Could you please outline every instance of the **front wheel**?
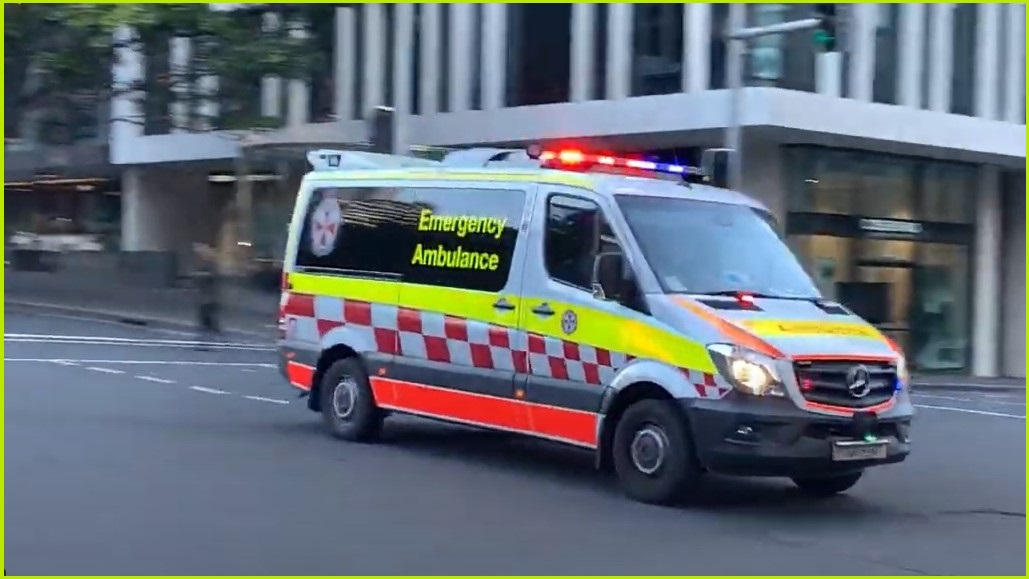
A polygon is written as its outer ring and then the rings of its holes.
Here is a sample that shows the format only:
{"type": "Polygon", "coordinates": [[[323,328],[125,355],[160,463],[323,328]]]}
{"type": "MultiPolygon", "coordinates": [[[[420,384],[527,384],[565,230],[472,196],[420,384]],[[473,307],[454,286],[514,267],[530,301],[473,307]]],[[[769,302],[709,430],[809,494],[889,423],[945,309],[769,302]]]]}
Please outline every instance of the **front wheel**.
{"type": "Polygon", "coordinates": [[[633,404],[624,412],[616,425],[612,446],[613,463],[621,487],[627,495],[638,501],[651,504],[670,504],[685,498],[694,493],[699,485],[701,473],[694,455],[684,417],[673,401],[648,399],[633,404]]]}
{"type": "Polygon", "coordinates": [[[863,471],[842,475],[822,477],[794,477],[792,480],[802,493],[813,497],[824,498],[832,496],[846,491],[853,487],[862,477],[863,471]]]}
{"type": "Polygon", "coordinates": [[[375,404],[369,380],[363,367],[357,358],[348,358],[335,361],[324,373],[319,384],[320,405],[324,421],[331,435],[340,439],[358,442],[370,441],[378,437],[383,423],[383,414],[375,404]]]}

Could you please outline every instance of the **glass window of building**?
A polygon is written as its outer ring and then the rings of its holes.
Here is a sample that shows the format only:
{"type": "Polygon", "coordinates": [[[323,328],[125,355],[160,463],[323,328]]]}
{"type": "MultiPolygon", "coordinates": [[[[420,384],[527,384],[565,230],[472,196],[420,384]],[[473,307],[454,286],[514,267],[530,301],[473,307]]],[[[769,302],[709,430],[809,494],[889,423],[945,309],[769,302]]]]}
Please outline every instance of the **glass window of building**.
{"type": "Polygon", "coordinates": [[[413,30],[411,64],[411,79],[412,87],[410,93],[410,98],[409,109],[413,115],[417,115],[421,114],[420,102],[420,96],[422,88],[421,83],[421,47],[423,20],[423,13],[422,4],[416,3],[412,5],[413,13],[413,30]]]}
{"type": "Polygon", "coordinates": [[[727,32],[729,13],[729,4],[711,4],[710,55],[710,65],[709,76],[711,89],[722,89],[727,87],[726,69],[727,57],[727,49],[725,40],[727,32]]]}
{"type": "Polygon", "coordinates": [[[336,26],[335,13],[335,6],[328,4],[313,4],[306,7],[310,14],[307,26],[311,36],[311,47],[315,60],[309,83],[309,104],[311,115],[311,122],[327,122],[334,119],[335,100],[334,63],[335,30],[336,26]]]}
{"type": "Polygon", "coordinates": [[[437,58],[439,70],[439,76],[437,82],[437,89],[438,107],[440,112],[449,112],[450,66],[450,60],[449,56],[451,39],[450,14],[451,4],[439,4],[440,20],[439,52],[437,58]]]}
{"type": "Polygon", "coordinates": [[[480,72],[482,65],[483,35],[483,29],[484,9],[482,3],[471,4],[472,14],[472,33],[473,37],[470,72],[471,110],[480,110],[483,108],[482,101],[482,78],[480,72]]]}
{"type": "Polygon", "coordinates": [[[594,72],[592,85],[589,90],[590,98],[595,99],[603,99],[606,85],[608,34],[607,36],[609,7],[607,4],[595,4],[593,35],[593,60],[594,72]]]}
{"type": "Polygon", "coordinates": [[[876,7],[877,20],[875,31],[875,48],[874,61],[875,65],[873,81],[873,101],[888,104],[897,104],[897,71],[899,32],[901,4],[881,4],[876,7]]]}
{"type": "Polygon", "coordinates": [[[843,303],[895,340],[905,349],[913,369],[924,372],[964,372],[968,368],[971,286],[971,244],[974,238],[975,167],[937,163],[927,160],[807,147],[787,148],[788,210],[786,224],[788,242],[825,296],[843,303]]]}
{"type": "Polygon", "coordinates": [[[683,70],[683,30],[684,4],[637,4],[633,11],[633,22],[632,96],[676,93],[681,91],[681,82],[683,70]]]}
{"type": "Polygon", "coordinates": [[[974,110],[975,75],[977,43],[978,4],[956,4],[952,6],[953,12],[953,33],[952,48],[953,68],[951,80],[951,112],[957,114],[972,115],[974,110]]]}
{"type": "Polygon", "coordinates": [[[570,95],[570,62],[571,4],[511,4],[507,6],[508,18],[508,35],[507,106],[523,106],[567,102],[570,95]]]}
{"type": "Polygon", "coordinates": [[[358,5],[353,8],[355,16],[354,20],[355,34],[350,46],[354,53],[354,79],[353,88],[354,92],[353,99],[354,106],[353,113],[355,119],[361,119],[366,113],[363,99],[364,69],[366,56],[364,52],[365,22],[365,14],[366,6],[358,5]]]}

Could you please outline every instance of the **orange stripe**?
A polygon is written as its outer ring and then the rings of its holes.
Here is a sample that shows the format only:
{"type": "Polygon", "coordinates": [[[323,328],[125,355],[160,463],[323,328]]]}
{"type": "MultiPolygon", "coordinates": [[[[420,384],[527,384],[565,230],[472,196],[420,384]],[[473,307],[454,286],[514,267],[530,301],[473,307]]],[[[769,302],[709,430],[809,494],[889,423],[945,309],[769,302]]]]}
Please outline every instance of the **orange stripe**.
{"type": "Polygon", "coordinates": [[[292,386],[305,390],[311,390],[315,369],[314,367],[303,364],[293,361],[288,361],[286,367],[287,377],[292,386]]]}
{"type": "Polygon", "coordinates": [[[851,416],[856,412],[880,412],[888,410],[895,405],[895,399],[891,398],[890,400],[870,407],[857,409],[805,401],[805,407],[810,410],[819,410],[845,416],[851,416]]]}
{"type": "Polygon", "coordinates": [[[713,326],[729,340],[737,345],[777,359],[785,358],[784,354],[772,345],[740,327],[720,317],[716,314],[702,306],[683,296],[673,296],[674,301],[713,326]]]}
{"type": "Polygon", "coordinates": [[[370,378],[376,404],[381,407],[436,418],[537,436],[586,447],[595,448],[597,443],[596,438],[597,416],[591,413],[441,388],[420,384],[379,377],[370,378]]]}

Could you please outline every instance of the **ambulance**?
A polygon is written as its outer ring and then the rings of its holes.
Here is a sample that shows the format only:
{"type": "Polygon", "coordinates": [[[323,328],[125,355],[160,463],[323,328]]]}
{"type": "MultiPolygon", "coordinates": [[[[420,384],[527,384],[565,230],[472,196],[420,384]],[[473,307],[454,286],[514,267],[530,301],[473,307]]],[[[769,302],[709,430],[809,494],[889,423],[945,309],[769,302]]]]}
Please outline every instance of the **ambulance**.
{"type": "Polygon", "coordinates": [[[337,439],[374,442],[391,415],[409,415],[543,439],[593,452],[598,470],[613,471],[625,495],[645,503],[666,504],[694,499],[706,473],[789,478],[805,494],[822,498],[849,490],[868,468],[904,461],[910,451],[909,430],[913,414],[905,356],[893,342],[841,304],[823,297],[780,237],[775,219],[761,203],[743,194],[711,185],[709,175],[699,168],[569,149],[549,150],[535,146],[524,150],[474,149],[448,153],[440,162],[395,155],[322,150],[307,154],[313,168],[300,187],[285,252],[278,344],[280,371],[337,439]]]}

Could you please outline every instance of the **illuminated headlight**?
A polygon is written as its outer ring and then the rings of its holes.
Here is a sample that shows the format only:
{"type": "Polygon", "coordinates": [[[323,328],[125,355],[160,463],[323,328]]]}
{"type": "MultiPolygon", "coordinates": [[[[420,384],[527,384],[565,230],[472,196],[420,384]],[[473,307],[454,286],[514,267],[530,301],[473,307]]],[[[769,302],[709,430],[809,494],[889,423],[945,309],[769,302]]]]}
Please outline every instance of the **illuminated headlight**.
{"type": "Polygon", "coordinates": [[[722,376],[737,390],[746,394],[762,396],[766,395],[775,396],[784,396],[785,392],[775,367],[774,359],[751,350],[728,344],[710,344],[708,349],[717,368],[722,376]]]}

